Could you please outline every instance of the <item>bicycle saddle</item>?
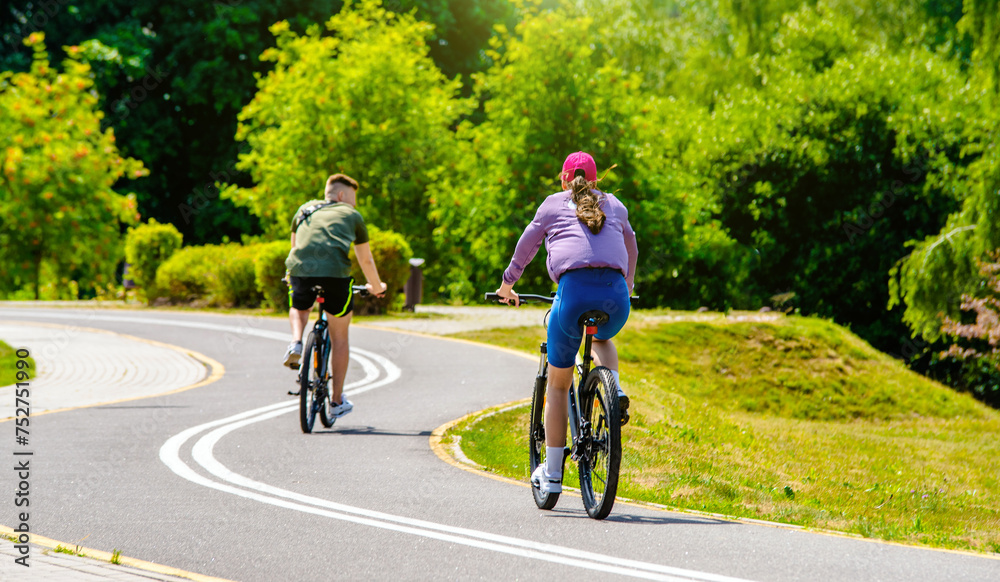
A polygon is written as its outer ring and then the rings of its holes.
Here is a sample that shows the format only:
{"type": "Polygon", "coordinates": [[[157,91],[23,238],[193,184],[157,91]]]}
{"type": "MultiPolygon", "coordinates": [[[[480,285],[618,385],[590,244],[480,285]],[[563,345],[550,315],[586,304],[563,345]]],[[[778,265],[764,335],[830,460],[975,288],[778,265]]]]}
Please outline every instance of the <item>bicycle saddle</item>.
{"type": "Polygon", "coordinates": [[[578,320],[578,325],[582,327],[587,326],[601,326],[609,321],[609,316],[606,312],[599,310],[591,310],[582,314],[578,320]]]}

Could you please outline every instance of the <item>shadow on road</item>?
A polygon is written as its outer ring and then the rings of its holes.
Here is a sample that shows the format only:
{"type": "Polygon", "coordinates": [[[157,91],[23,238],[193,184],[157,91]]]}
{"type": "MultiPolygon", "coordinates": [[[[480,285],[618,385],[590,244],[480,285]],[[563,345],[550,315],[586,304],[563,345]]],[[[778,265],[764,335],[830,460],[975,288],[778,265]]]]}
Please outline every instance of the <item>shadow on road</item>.
{"type": "MultiPolygon", "coordinates": [[[[605,522],[650,525],[669,525],[673,524],[698,525],[732,525],[736,523],[732,521],[692,516],[652,516],[621,513],[613,513],[604,520],[605,522]]],[[[584,509],[560,509],[556,508],[546,514],[554,518],[591,519],[584,509]]]]}
{"type": "Polygon", "coordinates": [[[115,406],[111,404],[106,406],[101,406],[93,407],[99,410],[128,409],[177,409],[190,408],[190,406],[170,405],[137,405],[133,406],[119,405],[115,406]]]}
{"type": "Polygon", "coordinates": [[[404,432],[381,430],[372,426],[341,428],[335,426],[328,430],[318,430],[314,429],[312,434],[327,435],[366,435],[389,436],[428,437],[433,433],[429,430],[404,432]]]}

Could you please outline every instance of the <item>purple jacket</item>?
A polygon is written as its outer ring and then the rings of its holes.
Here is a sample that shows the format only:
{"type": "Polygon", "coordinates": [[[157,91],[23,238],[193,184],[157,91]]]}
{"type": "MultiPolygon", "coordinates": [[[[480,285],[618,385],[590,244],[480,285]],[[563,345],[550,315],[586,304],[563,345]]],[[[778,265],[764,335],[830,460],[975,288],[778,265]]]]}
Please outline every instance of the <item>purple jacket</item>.
{"type": "Polygon", "coordinates": [[[601,207],[607,218],[600,233],[595,235],[577,218],[570,191],[565,191],[548,196],[539,207],[534,218],[520,237],[510,264],[503,274],[503,281],[512,286],[521,276],[525,267],[532,261],[544,238],[547,252],[547,269],[551,279],[557,283],[562,274],[569,270],[587,267],[607,267],[620,270],[630,283],[634,283],[634,275],[638,254],[635,234],[628,220],[628,210],[613,194],[604,193],[601,207]]]}

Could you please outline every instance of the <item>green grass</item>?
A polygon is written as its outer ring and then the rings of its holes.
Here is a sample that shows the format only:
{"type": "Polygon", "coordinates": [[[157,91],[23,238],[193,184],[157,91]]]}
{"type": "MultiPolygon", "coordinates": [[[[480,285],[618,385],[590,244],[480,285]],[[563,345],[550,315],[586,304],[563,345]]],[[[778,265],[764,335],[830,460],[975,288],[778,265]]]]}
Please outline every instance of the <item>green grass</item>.
{"type": "Polygon", "coordinates": [[[52,551],[56,553],[60,553],[82,557],[87,557],[86,554],[81,551],[79,546],[76,546],[76,549],[72,549],[65,547],[61,545],[57,545],[52,551]]]}
{"type": "MultiPolygon", "coordinates": [[[[914,373],[840,327],[820,319],[792,317],[770,322],[661,322],[651,317],[635,318],[617,338],[623,382],[632,400],[632,421],[624,428],[621,496],[679,507],[789,523],[915,544],[989,552],[1000,552],[1000,425],[1000,413],[914,373]]],[[[495,472],[522,480],[527,477],[526,427],[529,405],[455,427],[466,456],[495,472]]],[[[540,327],[459,334],[464,338],[535,352],[545,332],[540,327]]]]}
{"type": "MultiPolygon", "coordinates": [[[[17,375],[18,369],[16,366],[19,359],[16,354],[16,350],[4,342],[0,341],[0,386],[8,386],[17,382],[17,375]]],[[[32,380],[36,374],[35,361],[30,356],[27,360],[29,366],[26,370],[32,380]]]]}

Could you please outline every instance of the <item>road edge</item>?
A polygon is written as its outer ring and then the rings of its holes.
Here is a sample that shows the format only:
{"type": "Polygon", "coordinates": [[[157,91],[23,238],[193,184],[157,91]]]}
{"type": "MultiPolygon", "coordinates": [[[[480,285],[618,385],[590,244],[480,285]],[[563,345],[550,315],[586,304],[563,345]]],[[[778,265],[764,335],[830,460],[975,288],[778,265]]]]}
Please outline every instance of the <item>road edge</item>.
{"type": "MultiPolygon", "coordinates": [[[[118,336],[122,338],[176,351],[195,359],[207,368],[207,375],[196,383],[157,394],[129,397],[102,402],[56,409],[33,413],[32,417],[61,412],[115,404],[170,395],[201,387],[212,383],[222,378],[225,373],[225,366],[216,360],[199,352],[171,344],[103,329],[77,326],[70,326],[80,331],[118,336]]],[[[19,324],[60,329],[68,326],[58,324],[15,320],[0,320],[0,324],[19,324]]],[[[13,420],[14,417],[0,419],[0,424],[13,420]]]]}
{"type": "MultiPolygon", "coordinates": [[[[61,547],[74,550],[73,556],[97,560],[133,568],[162,575],[189,579],[198,582],[234,582],[228,579],[204,575],[121,555],[117,555],[104,551],[85,547],[72,543],[61,542],[36,534],[29,534],[31,543],[52,550],[61,547]]],[[[15,537],[20,533],[7,526],[0,525],[0,536],[15,537]]]]}

